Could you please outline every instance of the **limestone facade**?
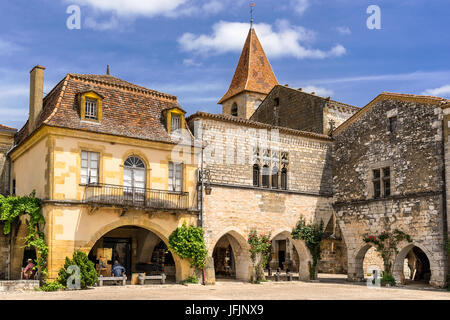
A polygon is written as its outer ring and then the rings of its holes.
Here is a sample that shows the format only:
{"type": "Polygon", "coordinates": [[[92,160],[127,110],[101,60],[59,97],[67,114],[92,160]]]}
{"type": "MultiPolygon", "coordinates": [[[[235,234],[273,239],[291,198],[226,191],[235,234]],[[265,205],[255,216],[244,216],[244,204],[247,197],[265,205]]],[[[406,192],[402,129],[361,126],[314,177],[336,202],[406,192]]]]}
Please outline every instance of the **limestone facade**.
{"type": "Polygon", "coordinates": [[[12,147],[14,143],[14,136],[17,130],[7,127],[0,125],[0,194],[5,195],[9,194],[10,192],[9,176],[10,164],[9,160],[7,158],[7,153],[12,147]]]}

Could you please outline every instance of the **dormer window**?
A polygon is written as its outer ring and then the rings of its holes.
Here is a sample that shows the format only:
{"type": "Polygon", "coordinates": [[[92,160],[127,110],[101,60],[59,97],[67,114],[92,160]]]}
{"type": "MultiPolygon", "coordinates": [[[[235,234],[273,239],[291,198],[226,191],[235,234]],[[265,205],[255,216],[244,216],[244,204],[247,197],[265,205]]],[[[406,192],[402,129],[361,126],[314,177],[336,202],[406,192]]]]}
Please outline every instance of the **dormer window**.
{"type": "Polygon", "coordinates": [[[171,131],[173,132],[177,130],[181,129],[181,119],[180,115],[176,114],[172,114],[171,117],[171,131]]]}
{"type": "Polygon", "coordinates": [[[98,120],[98,110],[97,101],[92,99],[86,99],[85,106],[85,119],[98,120]]]}
{"type": "Polygon", "coordinates": [[[81,120],[85,120],[89,121],[100,122],[102,118],[102,105],[103,97],[92,90],[87,92],[81,93],[79,98],[80,104],[80,112],[81,120]]]}
{"type": "Polygon", "coordinates": [[[231,109],[231,115],[237,117],[238,115],[238,107],[236,103],[234,103],[231,109]]]}
{"type": "Polygon", "coordinates": [[[185,111],[179,107],[175,106],[164,110],[163,114],[166,120],[167,129],[170,134],[174,133],[178,131],[178,132],[184,128],[185,128],[185,111]]]}

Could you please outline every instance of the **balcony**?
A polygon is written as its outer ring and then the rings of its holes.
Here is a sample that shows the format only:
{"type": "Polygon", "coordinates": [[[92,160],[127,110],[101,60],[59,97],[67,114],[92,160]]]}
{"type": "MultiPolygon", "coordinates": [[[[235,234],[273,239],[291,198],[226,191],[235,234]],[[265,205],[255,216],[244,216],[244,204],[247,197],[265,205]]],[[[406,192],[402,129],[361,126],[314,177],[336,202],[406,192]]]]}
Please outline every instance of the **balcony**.
{"type": "Polygon", "coordinates": [[[112,206],[128,208],[151,209],[187,210],[190,209],[189,202],[189,193],[180,193],[158,190],[128,187],[116,185],[102,184],[91,184],[86,186],[83,202],[95,206],[112,206]]]}

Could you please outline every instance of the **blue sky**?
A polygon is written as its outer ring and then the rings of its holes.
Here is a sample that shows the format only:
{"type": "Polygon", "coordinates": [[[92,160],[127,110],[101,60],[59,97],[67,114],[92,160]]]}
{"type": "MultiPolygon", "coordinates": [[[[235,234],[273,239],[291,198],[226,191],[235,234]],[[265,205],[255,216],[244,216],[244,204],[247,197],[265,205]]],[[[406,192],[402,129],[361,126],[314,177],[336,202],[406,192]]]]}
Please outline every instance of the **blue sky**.
{"type": "MultiPolygon", "coordinates": [[[[45,66],[45,92],[49,92],[54,85],[68,73],[104,74],[108,63],[111,67],[111,74],[128,81],[177,96],[181,105],[190,114],[198,110],[219,113],[221,109],[217,102],[228,88],[248,31],[249,1],[242,0],[16,0],[0,2],[0,9],[3,14],[0,24],[0,123],[18,128],[24,124],[28,116],[28,98],[29,72],[33,66],[39,64],[45,66]],[[66,11],[70,5],[78,5],[81,10],[81,30],[69,30],[65,24],[69,16],[66,11]]],[[[450,48],[448,18],[450,2],[446,0],[384,0],[281,0],[255,0],[255,29],[264,47],[279,82],[296,88],[301,87],[346,103],[362,107],[383,91],[419,94],[428,94],[450,97],[450,48]],[[378,5],[381,10],[381,30],[369,30],[365,24],[369,16],[366,12],[369,5],[378,5]]]]}

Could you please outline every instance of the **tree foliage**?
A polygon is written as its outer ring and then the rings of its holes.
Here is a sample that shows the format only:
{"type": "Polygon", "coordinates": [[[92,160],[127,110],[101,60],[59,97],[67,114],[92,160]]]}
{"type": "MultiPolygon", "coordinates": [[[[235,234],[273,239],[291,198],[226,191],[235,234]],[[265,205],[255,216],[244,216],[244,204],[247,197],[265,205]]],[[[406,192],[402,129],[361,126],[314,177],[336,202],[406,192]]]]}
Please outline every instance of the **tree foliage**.
{"type": "Polygon", "coordinates": [[[182,226],[177,228],[169,237],[169,248],[175,253],[179,256],[184,259],[189,259],[191,263],[191,266],[195,267],[199,269],[203,269],[206,263],[205,260],[207,255],[207,251],[204,239],[204,233],[201,227],[188,226],[184,223],[182,226]]]}
{"type": "Polygon", "coordinates": [[[41,212],[41,204],[39,199],[35,197],[35,192],[33,191],[29,196],[19,197],[14,197],[10,196],[6,197],[0,195],[0,221],[4,223],[3,231],[5,235],[9,234],[11,231],[11,225],[17,221],[22,215],[28,215],[27,225],[28,233],[25,239],[25,247],[33,247],[36,249],[37,259],[35,268],[39,270],[42,276],[46,277],[47,273],[46,262],[48,254],[48,247],[45,241],[44,234],[42,228],[45,223],[45,219],[41,212]]]}
{"type": "Polygon", "coordinates": [[[79,251],[75,251],[71,260],[66,256],[64,267],[59,270],[57,281],[66,288],[68,279],[72,274],[67,273],[68,268],[73,265],[79,266],[80,270],[80,283],[81,289],[85,289],[89,286],[93,286],[97,282],[98,278],[94,263],[88,259],[88,256],[83,252],[79,251]]]}
{"type": "Polygon", "coordinates": [[[300,217],[299,221],[294,229],[293,228],[292,235],[293,239],[297,240],[301,240],[305,241],[306,246],[310,252],[314,262],[310,266],[310,278],[315,280],[316,274],[317,265],[321,258],[321,243],[323,239],[324,235],[324,225],[322,220],[319,224],[312,222],[307,224],[304,218],[300,217]]]}

